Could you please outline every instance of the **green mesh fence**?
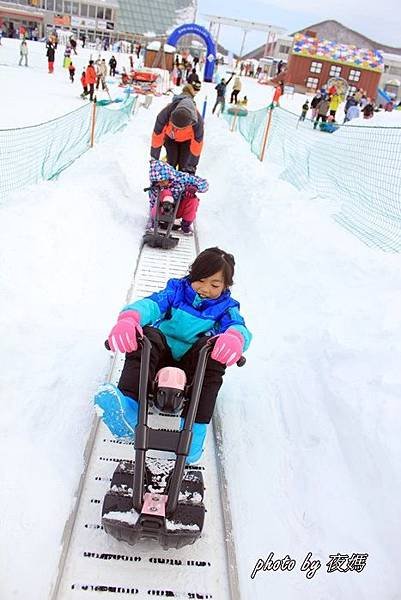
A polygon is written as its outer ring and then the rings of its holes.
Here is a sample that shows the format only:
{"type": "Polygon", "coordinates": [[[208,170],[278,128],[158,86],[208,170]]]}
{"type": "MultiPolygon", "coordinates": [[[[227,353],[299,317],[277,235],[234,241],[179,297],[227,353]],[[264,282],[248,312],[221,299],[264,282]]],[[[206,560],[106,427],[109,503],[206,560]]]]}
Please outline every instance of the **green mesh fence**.
{"type": "MultiPolygon", "coordinates": [[[[335,219],[369,246],[375,246],[387,251],[401,251],[401,127],[381,127],[366,125],[362,120],[360,125],[348,123],[340,126],[332,133],[321,131],[320,127],[314,130],[312,121],[299,122],[299,116],[277,106],[273,111],[264,162],[274,161],[282,167],[280,177],[294,185],[298,190],[307,190],[316,195],[333,200],[338,207],[335,219]]],[[[237,119],[237,128],[248,142],[256,155],[260,155],[267,116],[261,117],[261,111],[255,111],[237,119]]],[[[233,117],[226,115],[231,125],[233,117]]]]}
{"type": "MultiPolygon", "coordinates": [[[[0,202],[6,194],[42,180],[52,179],[90,148],[92,112],[92,105],[89,103],[63,116],[44,123],[28,127],[0,130],[0,202]]],[[[126,124],[135,105],[136,97],[131,96],[122,104],[112,103],[107,106],[96,106],[96,124],[94,138],[96,142],[107,133],[114,133],[126,124]]]]}
{"type": "Polygon", "coordinates": [[[230,114],[226,109],[223,116],[228,123],[231,130],[238,130],[250,145],[253,153],[259,156],[262,145],[263,136],[269,107],[266,107],[256,111],[247,111],[247,115],[245,116],[240,113],[238,115],[230,114]]]}

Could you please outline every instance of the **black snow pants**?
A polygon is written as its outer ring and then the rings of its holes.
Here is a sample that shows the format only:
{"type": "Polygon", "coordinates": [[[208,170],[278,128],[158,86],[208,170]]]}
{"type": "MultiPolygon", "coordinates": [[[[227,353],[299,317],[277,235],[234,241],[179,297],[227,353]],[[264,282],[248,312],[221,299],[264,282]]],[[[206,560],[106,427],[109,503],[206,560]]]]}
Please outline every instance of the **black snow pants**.
{"type": "MultiPolygon", "coordinates": [[[[178,362],[174,360],[165,337],[161,331],[155,328],[146,326],[143,331],[152,344],[149,368],[149,383],[153,381],[158,370],[166,366],[173,366],[181,368],[187,375],[187,384],[192,383],[200,350],[210,338],[206,336],[201,337],[186,353],[178,362]]],[[[199,423],[209,423],[212,417],[218,393],[223,381],[226,366],[214,360],[209,357],[206,366],[204,381],[195,421],[199,423]]],[[[141,358],[141,352],[140,349],[126,354],[125,362],[119,382],[118,387],[125,395],[138,400],[140,366],[141,358]]],[[[187,404],[183,408],[182,416],[186,416],[187,404]]]]}
{"type": "Polygon", "coordinates": [[[196,166],[189,166],[188,164],[191,156],[190,149],[190,141],[177,142],[173,140],[167,136],[165,136],[164,145],[167,155],[167,160],[168,164],[179,170],[194,174],[196,170],[196,166]]]}

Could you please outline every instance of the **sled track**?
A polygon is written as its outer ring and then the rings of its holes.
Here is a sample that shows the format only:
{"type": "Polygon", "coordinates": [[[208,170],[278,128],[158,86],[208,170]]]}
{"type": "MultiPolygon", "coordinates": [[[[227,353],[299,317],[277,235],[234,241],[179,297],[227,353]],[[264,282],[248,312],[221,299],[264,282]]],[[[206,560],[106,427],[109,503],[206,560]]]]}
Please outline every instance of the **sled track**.
{"type": "MultiPolygon", "coordinates": [[[[156,542],[144,541],[132,547],[107,535],[101,525],[101,510],[104,496],[109,488],[111,476],[120,459],[134,459],[133,445],[114,440],[100,420],[95,419],[85,453],[85,469],[82,475],[77,495],[76,505],[65,527],[58,575],[51,596],[51,600],[88,600],[95,598],[114,600],[130,597],[140,600],[155,598],[172,598],[202,600],[236,600],[240,598],[226,482],[218,452],[221,439],[220,423],[217,416],[214,420],[214,437],[210,431],[203,459],[191,468],[201,469],[205,480],[205,504],[207,512],[202,536],[195,544],[181,549],[163,550],[156,542]]],[[[169,278],[183,276],[197,253],[196,239],[179,235],[180,241],[174,250],[162,250],[143,246],[139,254],[133,283],[128,294],[129,301],[145,296],[163,287],[169,278]]],[[[117,383],[125,357],[118,353],[112,364],[110,382],[117,383]]],[[[170,417],[174,428],[176,417],[170,417]]],[[[152,417],[154,425],[160,417],[152,417]]]]}

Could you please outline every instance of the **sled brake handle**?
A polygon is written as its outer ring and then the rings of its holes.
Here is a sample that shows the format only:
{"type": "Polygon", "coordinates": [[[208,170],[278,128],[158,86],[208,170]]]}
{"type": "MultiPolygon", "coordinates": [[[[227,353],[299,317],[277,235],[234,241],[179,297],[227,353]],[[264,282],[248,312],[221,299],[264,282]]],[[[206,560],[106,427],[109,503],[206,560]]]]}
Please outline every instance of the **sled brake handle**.
{"type": "MultiPolygon", "coordinates": [[[[245,356],[242,355],[236,363],[238,367],[242,367],[246,364],[246,360],[245,356]]],[[[111,349],[108,340],[106,339],[104,343],[105,348],[110,351],[111,349]]],[[[140,339],[139,342],[141,341],[140,339]]],[[[142,337],[141,339],[143,339],[142,337]]]]}
{"type": "MultiPolygon", "coordinates": [[[[105,348],[110,351],[111,351],[111,348],[108,339],[106,339],[104,343],[105,348]]],[[[142,337],[138,336],[138,345],[144,344],[143,343],[143,341],[144,337],[142,337]]]]}

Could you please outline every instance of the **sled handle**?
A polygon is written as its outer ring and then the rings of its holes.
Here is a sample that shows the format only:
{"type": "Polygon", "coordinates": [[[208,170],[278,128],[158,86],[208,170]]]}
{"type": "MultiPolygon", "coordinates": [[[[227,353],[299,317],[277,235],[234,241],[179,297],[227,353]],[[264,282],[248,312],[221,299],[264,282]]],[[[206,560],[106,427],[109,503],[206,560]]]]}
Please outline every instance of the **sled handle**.
{"type": "MultiPolygon", "coordinates": [[[[246,360],[245,356],[242,355],[236,363],[238,367],[242,367],[246,364],[246,360]]],[[[111,349],[108,340],[106,339],[104,343],[105,348],[110,351],[111,349]]]]}

